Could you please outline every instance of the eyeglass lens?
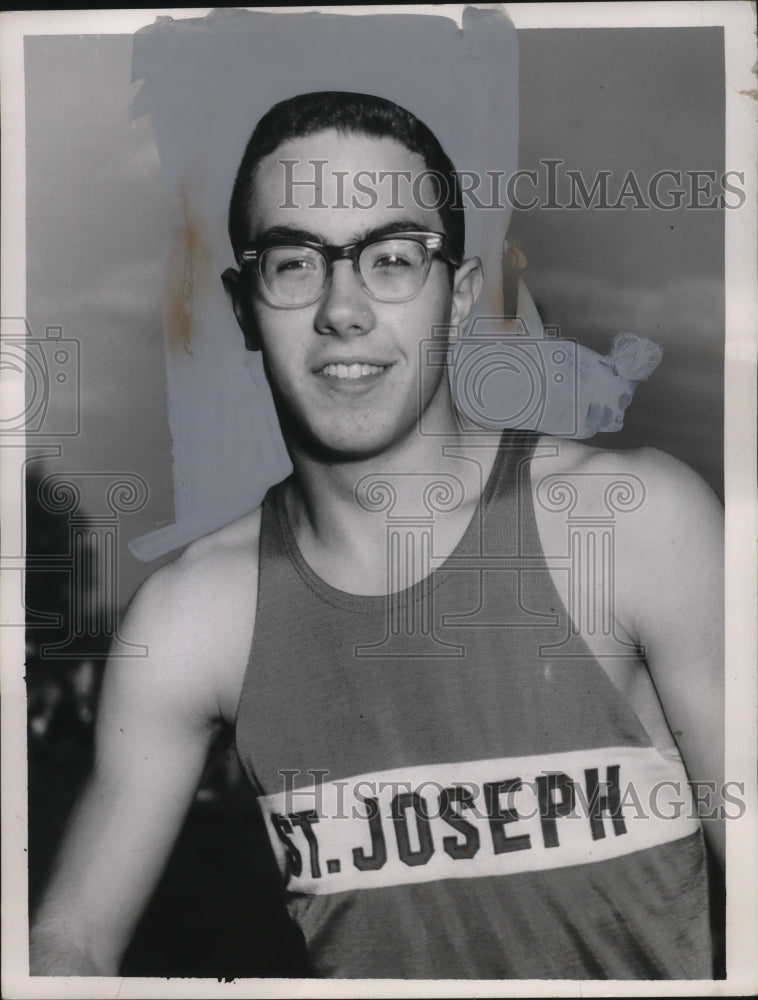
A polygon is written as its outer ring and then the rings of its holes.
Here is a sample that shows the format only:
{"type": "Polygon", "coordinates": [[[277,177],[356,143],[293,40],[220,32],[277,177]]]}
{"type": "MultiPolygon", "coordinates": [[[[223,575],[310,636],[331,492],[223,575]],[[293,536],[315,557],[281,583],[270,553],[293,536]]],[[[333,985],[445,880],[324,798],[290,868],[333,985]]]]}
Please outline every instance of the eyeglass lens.
{"type": "MultiPolygon", "coordinates": [[[[425,280],[428,268],[428,255],[424,246],[415,240],[395,238],[368,244],[360,253],[358,264],[363,283],[370,294],[382,301],[401,301],[411,297],[418,291],[425,280]]],[[[326,258],[315,248],[299,246],[274,246],[265,250],[260,257],[260,269],[263,282],[275,300],[290,305],[307,304],[319,297],[327,279],[328,269],[326,258]]]]}

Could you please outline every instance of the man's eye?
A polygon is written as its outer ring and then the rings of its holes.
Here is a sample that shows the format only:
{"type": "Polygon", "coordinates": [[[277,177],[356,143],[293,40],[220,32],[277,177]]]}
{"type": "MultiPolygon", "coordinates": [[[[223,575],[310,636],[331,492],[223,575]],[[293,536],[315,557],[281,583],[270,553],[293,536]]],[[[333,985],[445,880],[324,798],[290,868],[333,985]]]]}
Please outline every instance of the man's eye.
{"type": "Polygon", "coordinates": [[[293,273],[311,271],[315,269],[316,265],[315,261],[311,258],[307,257],[293,257],[280,260],[276,262],[276,273],[293,273]]]}
{"type": "Polygon", "coordinates": [[[379,256],[374,260],[373,265],[375,268],[386,269],[399,269],[411,267],[413,266],[412,262],[406,257],[396,253],[386,253],[379,256]]]}

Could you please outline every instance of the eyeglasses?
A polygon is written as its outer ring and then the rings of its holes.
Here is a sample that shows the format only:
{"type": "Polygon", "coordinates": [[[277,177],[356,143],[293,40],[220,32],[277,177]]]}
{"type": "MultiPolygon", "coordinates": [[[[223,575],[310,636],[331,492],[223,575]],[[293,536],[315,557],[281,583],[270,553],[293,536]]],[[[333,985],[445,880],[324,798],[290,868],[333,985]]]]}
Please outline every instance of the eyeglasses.
{"type": "Polygon", "coordinates": [[[296,308],[310,305],[319,299],[329,280],[333,262],[345,259],[350,260],[367,294],[377,301],[401,303],[414,298],[425,284],[435,255],[440,256],[456,267],[460,264],[447,251],[447,238],[442,234],[426,232],[404,232],[397,235],[374,236],[350,245],[336,246],[306,241],[289,243],[273,240],[250,244],[241,252],[240,265],[256,264],[260,283],[260,290],[267,303],[279,308],[296,308]]]}

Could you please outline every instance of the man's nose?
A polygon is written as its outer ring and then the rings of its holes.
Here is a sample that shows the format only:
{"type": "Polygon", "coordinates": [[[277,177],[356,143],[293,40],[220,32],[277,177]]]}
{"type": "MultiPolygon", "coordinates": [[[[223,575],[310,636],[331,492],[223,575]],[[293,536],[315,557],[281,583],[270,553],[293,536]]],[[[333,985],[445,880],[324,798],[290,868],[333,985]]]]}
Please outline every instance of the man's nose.
{"type": "Polygon", "coordinates": [[[376,322],[371,300],[364,289],[351,261],[342,259],[333,263],[329,280],[320,301],[315,320],[315,327],[319,333],[345,337],[362,335],[370,331],[376,322]]]}

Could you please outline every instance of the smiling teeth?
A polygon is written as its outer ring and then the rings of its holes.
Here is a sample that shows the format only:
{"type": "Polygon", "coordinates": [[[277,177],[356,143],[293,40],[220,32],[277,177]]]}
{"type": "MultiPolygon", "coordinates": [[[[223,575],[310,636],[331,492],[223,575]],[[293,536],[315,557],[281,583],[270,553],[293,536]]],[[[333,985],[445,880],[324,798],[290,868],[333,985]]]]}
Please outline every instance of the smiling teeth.
{"type": "Polygon", "coordinates": [[[322,369],[322,373],[327,376],[335,377],[339,379],[357,379],[368,375],[380,373],[387,366],[379,366],[371,364],[367,364],[355,363],[351,365],[330,363],[322,369]]]}

